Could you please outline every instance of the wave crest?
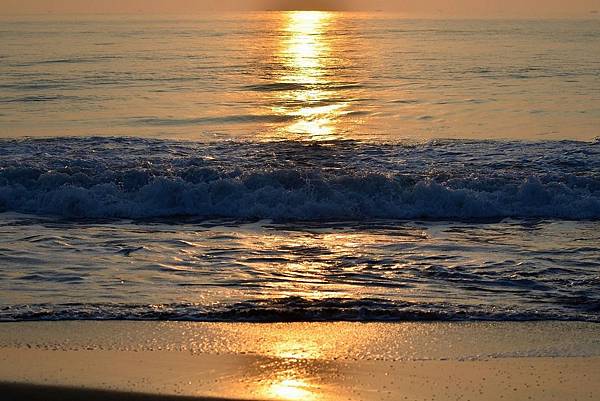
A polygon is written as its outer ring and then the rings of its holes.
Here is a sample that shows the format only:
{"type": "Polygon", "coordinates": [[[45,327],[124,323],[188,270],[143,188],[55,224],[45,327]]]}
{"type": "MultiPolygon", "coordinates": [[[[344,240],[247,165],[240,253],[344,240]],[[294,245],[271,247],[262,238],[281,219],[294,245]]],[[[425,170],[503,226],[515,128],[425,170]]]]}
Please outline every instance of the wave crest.
{"type": "Polygon", "coordinates": [[[414,146],[337,143],[315,147],[290,143],[261,144],[249,143],[205,144],[135,139],[128,140],[89,138],[74,140],[32,140],[5,142],[0,175],[0,210],[72,218],[150,218],[182,216],[194,217],[293,220],[442,219],[548,218],[571,219],[600,219],[600,152],[593,146],[576,143],[554,143],[560,147],[552,160],[546,153],[550,144],[521,144],[524,152],[518,152],[519,143],[469,142],[452,142],[414,146]]]}

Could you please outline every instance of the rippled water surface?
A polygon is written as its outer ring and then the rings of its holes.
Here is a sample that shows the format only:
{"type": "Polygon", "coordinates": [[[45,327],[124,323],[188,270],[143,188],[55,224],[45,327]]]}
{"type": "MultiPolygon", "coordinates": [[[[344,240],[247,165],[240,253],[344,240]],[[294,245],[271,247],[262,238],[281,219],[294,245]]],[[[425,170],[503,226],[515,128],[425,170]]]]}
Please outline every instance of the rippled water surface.
{"type": "Polygon", "coordinates": [[[600,321],[600,143],[600,37],[599,21],[475,21],[409,20],[378,14],[291,12],[168,17],[28,17],[0,20],[0,320],[73,319],[125,319],[258,321],[317,320],[505,320],[544,319],[600,321]]]}
{"type": "Polygon", "coordinates": [[[0,320],[98,318],[279,321],[284,320],[344,320],[569,319],[597,321],[600,304],[600,161],[598,144],[579,142],[436,141],[420,144],[377,145],[353,142],[322,142],[318,144],[231,142],[213,144],[128,138],[83,138],[3,141],[0,168],[0,278],[0,320]]]}
{"type": "Polygon", "coordinates": [[[39,135],[144,135],[198,139],[232,138],[293,139],[323,139],[474,138],[591,139],[600,134],[600,30],[598,21],[470,21],[410,20],[382,14],[294,12],[159,18],[107,17],[65,17],[25,18],[0,21],[0,136],[39,135]]]}
{"type": "Polygon", "coordinates": [[[34,221],[15,216],[4,216],[1,231],[1,300],[5,307],[0,310],[1,319],[119,318],[142,319],[224,320],[276,321],[287,320],[348,320],[577,319],[597,321],[600,303],[599,223],[508,221],[494,224],[413,222],[343,223],[324,225],[209,223],[198,224],[132,223],[105,224],[34,221]]]}

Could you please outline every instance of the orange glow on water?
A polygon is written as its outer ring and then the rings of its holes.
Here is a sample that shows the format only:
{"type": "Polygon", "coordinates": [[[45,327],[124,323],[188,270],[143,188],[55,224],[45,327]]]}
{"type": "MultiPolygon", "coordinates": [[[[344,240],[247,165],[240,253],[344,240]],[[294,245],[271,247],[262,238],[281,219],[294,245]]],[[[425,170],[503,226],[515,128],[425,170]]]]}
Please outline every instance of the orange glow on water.
{"type": "Polygon", "coordinates": [[[317,363],[322,354],[322,349],[317,339],[295,332],[289,331],[272,343],[269,352],[271,358],[275,361],[272,365],[273,373],[263,391],[265,397],[283,400],[317,400],[322,398],[322,394],[319,390],[319,386],[315,382],[319,375],[309,365],[317,363]]]}
{"type": "Polygon", "coordinates": [[[286,378],[288,379],[279,380],[272,383],[267,391],[267,395],[270,395],[282,400],[314,400],[318,398],[316,393],[312,392],[309,385],[303,380],[292,378],[286,378]]]}
{"type": "Polygon", "coordinates": [[[347,106],[346,102],[332,102],[331,99],[337,97],[329,78],[336,66],[331,63],[334,54],[327,36],[329,31],[335,23],[336,13],[313,11],[295,11],[286,13],[283,23],[284,36],[281,43],[281,48],[279,56],[282,60],[286,73],[282,78],[282,82],[293,85],[298,85],[294,89],[281,92],[280,96],[281,106],[274,108],[276,112],[294,118],[293,122],[283,128],[282,136],[287,137],[301,135],[306,139],[316,140],[333,139],[337,137],[336,127],[337,121],[347,106]]]}
{"type": "Polygon", "coordinates": [[[296,11],[287,14],[285,31],[289,34],[285,49],[287,65],[291,70],[290,79],[294,78],[305,82],[318,83],[324,66],[324,59],[330,51],[324,36],[333,17],[333,13],[310,11],[296,11]]]}

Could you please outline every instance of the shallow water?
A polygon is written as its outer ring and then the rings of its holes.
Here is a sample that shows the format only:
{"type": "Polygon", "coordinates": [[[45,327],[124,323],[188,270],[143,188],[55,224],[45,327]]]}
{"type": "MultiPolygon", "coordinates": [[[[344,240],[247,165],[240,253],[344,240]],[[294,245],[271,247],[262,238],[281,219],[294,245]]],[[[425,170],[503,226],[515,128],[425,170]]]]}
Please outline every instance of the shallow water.
{"type": "Polygon", "coordinates": [[[600,276],[599,224],[595,222],[509,221],[494,224],[460,223],[390,222],[305,225],[256,223],[252,224],[220,224],[109,223],[97,224],[31,220],[4,216],[2,226],[1,269],[0,319],[134,319],[231,321],[346,320],[505,320],[556,319],[598,321],[600,276]]]}
{"type": "Polygon", "coordinates": [[[600,279],[600,160],[598,144],[576,142],[437,141],[420,144],[376,145],[352,142],[332,142],[309,145],[293,142],[258,143],[232,142],[210,144],[127,138],[83,138],[2,141],[0,261],[1,319],[136,319],[264,321],[307,320],[512,320],[537,319],[598,320],[600,279]]]}
{"type": "Polygon", "coordinates": [[[572,322],[472,322],[382,323],[324,322],[268,323],[168,322],[113,322],[73,321],[69,322],[34,322],[4,323],[0,325],[0,351],[12,348],[45,351],[161,352],[163,358],[168,353],[188,353],[198,357],[210,355],[235,356],[257,356],[279,360],[284,366],[286,374],[306,379],[306,372],[290,369],[290,365],[302,366],[313,361],[383,361],[387,362],[408,361],[484,361],[506,358],[559,358],[600,357],[600,344],[597,340],[600,330],[600,325],[594,323],[572,322]]]}

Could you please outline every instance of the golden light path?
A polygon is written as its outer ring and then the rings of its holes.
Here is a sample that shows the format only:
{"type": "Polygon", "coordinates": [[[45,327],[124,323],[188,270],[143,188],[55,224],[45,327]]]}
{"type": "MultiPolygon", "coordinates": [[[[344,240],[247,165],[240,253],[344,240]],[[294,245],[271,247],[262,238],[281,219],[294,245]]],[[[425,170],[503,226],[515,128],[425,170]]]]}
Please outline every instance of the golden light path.
{"type": "Polygon", "coordinates": [[[263,393],[265,397],[283,400],[305,400],[309,401],[322,399],[322,394],[319,390],[319,386],[314,382],[315,376],[319,377],[311,366],[311,361],[315,361],[322,356],[321,348],[314,338],[304,337],[299,333],[290,332],[272,344],[271,354],[277,361],[273,367],[273,375],[264,388],[263,393]]]}
{"type": "Polygon", "coordinates": [[[335,76],[335,65],[332,61],[333,57],[330,39],[328,33],[335,21],[335,13],[316,11],[295,11],[284,14],[284,35],[281,41],[281,48],[279,56],[287,74],[281,77],[282,84],[290,84],[290,90],[279,92],[281,106],[275,107],[274,111],[283,115],[294,117],[294,122],[283,128],[282,136],[287,138],[301,136],[311,140],[324,140],[337,138],[336,124],[343,111],[349,104],[331,100],[340,97],[336,95],[335,85],[331,85],[331,76],[335,76]]]}
{"type": "Polygon", "coordinates": [[[290,378],[273,382],[270,386],[267,394],[283,400],[313,400],[317,399],[318,394],[312,391],[311,390],[309,385],[303,380],[290,378]]]}

